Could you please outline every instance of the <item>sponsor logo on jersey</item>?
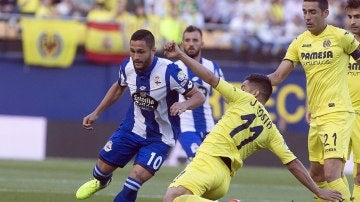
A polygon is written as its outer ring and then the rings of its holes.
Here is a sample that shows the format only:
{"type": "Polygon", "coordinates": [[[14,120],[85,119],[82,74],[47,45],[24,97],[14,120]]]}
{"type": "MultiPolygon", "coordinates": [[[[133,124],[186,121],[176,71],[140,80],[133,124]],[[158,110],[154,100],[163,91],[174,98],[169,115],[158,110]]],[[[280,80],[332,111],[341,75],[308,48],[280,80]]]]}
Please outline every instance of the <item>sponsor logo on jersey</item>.
{"type": "Polygon", "coordinates": [[[311,47],[311,44],[303,44],[302,47],[311,47]]]}
{"type": "Polygon", "coordinates": [[[145,92],[143,91],[139,91],[141,92],[137,92],[132,95],[132,98],[135,104],[140,108],[144,110],[151,111],[152,111],[156,110],[158,105],[158,101],[156,100],[145,92]]]}

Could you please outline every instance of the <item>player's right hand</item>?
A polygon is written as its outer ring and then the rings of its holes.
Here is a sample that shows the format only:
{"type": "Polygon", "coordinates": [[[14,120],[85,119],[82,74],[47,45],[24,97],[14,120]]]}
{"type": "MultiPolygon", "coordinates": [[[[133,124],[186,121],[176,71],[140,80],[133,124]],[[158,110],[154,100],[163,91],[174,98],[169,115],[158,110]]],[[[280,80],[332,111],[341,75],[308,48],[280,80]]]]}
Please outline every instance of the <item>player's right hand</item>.
{"type": "Polygon", "coordinates": [[[324,189],[320,189],[320,190],[317,195],[320,198],[324,200],[331,201],[342,201],[345,199],[343,198],[341,193],[335,190],[324,189]]]}
{"type": "Polygon", "coordinates": [[[83,128],[87,130],[93,130],[92,123],[96,122],[94,121],[99,117],[97,116],[92,113],[83,118],[83,128]]]}

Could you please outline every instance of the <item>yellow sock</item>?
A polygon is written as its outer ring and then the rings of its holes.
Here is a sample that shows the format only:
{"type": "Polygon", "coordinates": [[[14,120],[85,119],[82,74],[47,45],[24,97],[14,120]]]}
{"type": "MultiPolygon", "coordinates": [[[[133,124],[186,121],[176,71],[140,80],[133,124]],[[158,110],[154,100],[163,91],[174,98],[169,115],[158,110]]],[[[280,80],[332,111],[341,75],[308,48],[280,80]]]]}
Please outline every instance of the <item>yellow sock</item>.
{"type": "MultiPolygon", "coordinates": [[[[317,182],[315,183],[319,186],[318,187],[323,189],[324,188],[328,188],[328,185],[326,181],[322,181],[324,182],[317,182]]],[[[326,200],[321,199],[316,196],[314,196],[314,202],[326,202],[326,200]]]]}
{"type": "Polygon", "coordinates": [[[200,202],[213,202],[213,201],[203,198],[199,196],[193,195],[182,195],[180,196],[176,198],[175,198],[173,202],[195,202],[193,201],[200,202]]]}
{"type": "Polygon", "coordinates": [[[353,202],[360,202],[360,185],[358,185],[354,184],[352,198],[353,196],[353,202]]]}
{"type": "Polygon", "coordinates": [[[343,199],[344,198],[343,202],[350,202],[350,199],[351,195],[349,190],[345,184],[342,178],[339,178],[331,182],[328,182],[329,189],[331,189],[339,191],[342,195],[343,199]]]}

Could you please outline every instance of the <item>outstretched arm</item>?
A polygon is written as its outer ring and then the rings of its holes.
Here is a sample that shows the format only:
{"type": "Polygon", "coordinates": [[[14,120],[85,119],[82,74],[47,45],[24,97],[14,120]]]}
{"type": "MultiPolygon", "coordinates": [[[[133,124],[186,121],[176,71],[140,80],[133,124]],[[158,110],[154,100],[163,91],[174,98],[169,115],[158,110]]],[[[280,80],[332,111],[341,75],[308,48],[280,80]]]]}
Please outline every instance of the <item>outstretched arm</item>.
{"type": "Polygon", "coordinates": [[[88,130],[92,130],[93,129],[92,125],[93,121],[94,123],[99,116],[99,115],[114,103],[118,100],[123,93],[125,88],[120,86],[119,86],[118,82],[115,82],[110,88],[103,99],[93,112],[83,118],[83,127],[88,130]]]}
{"type": "Polygon", "coordinates": [[[180,49],[176,43],[174,42],[169,42],[165,45],[164,52],[165,56],[169,58],[175,58],[180,60],[188,67],[198,76],[205,82],[212,86],[214,88],[218,85],[219,79],[219,77],[215,76],[211,71],[206,68],[201,64],[187,55],[182,51],[180,49]]]}
{"type": "Polygon", "coordinates": [[[275,86],[279,85],[283,80],[287,77],[294,67],[293,63],[291,61],[287,60],[283,60],[278,67],[275,72],[272,73],[268,75],[268,76],[270,80],[272,85],[275,86]]]}
{"type": "Polygon", "coordinates": [[[288,169],[299,181],[320,198],[325,200],[334,201],[341,201],[343,200],[342,196],[339,192],[334,190],[320,189],[312,179],[308,172],[301,162],[300,160],[296,159],[286,165],[288,169]]]}

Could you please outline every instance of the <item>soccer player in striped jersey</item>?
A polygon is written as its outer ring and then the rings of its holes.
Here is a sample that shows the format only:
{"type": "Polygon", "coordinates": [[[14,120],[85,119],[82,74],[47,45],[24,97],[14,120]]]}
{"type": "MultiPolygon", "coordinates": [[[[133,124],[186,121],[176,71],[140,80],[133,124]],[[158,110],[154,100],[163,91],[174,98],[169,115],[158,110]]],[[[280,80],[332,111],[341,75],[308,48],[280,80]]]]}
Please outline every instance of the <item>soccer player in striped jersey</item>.
{"type": "MultiPolygon", "coordinates": [[[[307,104],[310,116],[306,118],[310,124],[308,139],[308,146],[310,165],[310,174],[319,187],[327,187],[341,192],[345,202],[349,202],[351,197],[346,178],[342,175],[343,164],[347,159],[350,139],[352,127],[355,119],[355,114],[350,100],[347,75],[350,56],[352,56],[357,62],[360,58],[359,43],[351,33],[345,30],[327,24],[326,19],[329,13],[327,0],[304,0],[302,10],[307,29],[308,30],[301,34],[290,44],[284,59],[280,64],[276,71],[269,75],[269,77],[273,85],[279,85],[295,67],[298,62],[300,62],[305,72],[306,77],[307,95],[307,104]]],[[[315,201],[324,201],[322,200],[315,197],[315,201]]]]}
{"type": "Polygon", "coordinates": [[[272,92],[272,87],[269,78],[265,75],[253,74],[246,78],[242,85],[241,89],[237,88],[224,80],[218,77],[202,65],[182,52],[174,42],[168,42],[165,47],[165,55],[170,58],[177,58],[184,62],[193,72],[218,91],[229,102],[229,107],[223,116],[207,136],[198,149],[194,158],[187,166],[174,180],[170,185],[163,199],[164,202],[175,202],[195,201],[199,202],[219,199],[225,195],[228,191],[231,179],[242,166],[244,161],[247,157],[260,150],[267,149],[274,153],[280,160],[297,179],[320,198],[327,200],[342,200],[342,196],[339,192],[325,189],[320,189],[311,178],[305,167],[288,148],[282,136],[272,122],[268,113],[264,107],[272,92]]]}
{"type": "MultiPolygon", "coordinates": [[[[178,140],[190,160],[194,157],[197,149],[205,137],[210,131],[214,125],[214,120],[211,106],[209,100],[210,96],[212,93],[212,87],[196,75],[180,60],[174,62],[187,74],[189,78],[198,88],[204,95],[206,99],[203,105],[195,109],[186,111],[180,115],[181,131],[178,140]]],[[[202,64],[214,74],[218,77],[223,78],[223,74],[219,66],[214,62],[202,57],[201,52],[203,45],[202,35],[202,31],[198,28],[194,26],[189,26],[183,31],[182,45],[184,52],[189,56],[202,64]]],[[[184,101],[186,99],[184,96],[180,96],[180,101],[184,101]]]]}
{"type": "MultiPolygon", "coordinates": [[[[353,58],[350,58],[348,73],[348,77],[350,96],[355,113],[356,118],[352,130],[350,145],[350,150],[352,150],[353,154],[354,169],[353,171],[354,183],[352,193],[353,202],[357,201],[358,202],[360,201],[360,81],[360,64],[356,63],[353,58]]],[[[351,31],[354,35],[358,42],[360,39],[360,0],[348,0],[346,6],[346,11],[349,22],[349,27],[351,31]]]]}
{"type": "Polygon", "coordinates": [[[118,193],[114,200],[116,202],[135,202],[138,191],[144,183],[152,177],[160,168],[168,154],[170,147],[174,145],[180,129],[180,120],[179,115],[185,111],[193,109],[203,104],[205,98],[184,72],[175,64],[169,60],[155,56],[156,49],[154,36],[149,30],[138,30],[131,36],[130,43],[130,56],[121,64],[119,72],[119,79],[110,88],[103,99],[94,111],[83,119],[83,127],[86,129],[92,129],[92,124],[100,115],[105,110],[118,100],[128,87],[132,98],[132,103],[125,118],[117,130],[114,132],[100,152],[98,160],[93,170],[93,175],[95,179],[89,181],[84,184],[77,190],[76,195],[77,199],[84,199],[89,197],[98,191],[106,187],[110,183],[113,171],[119,167],[122,168],[135,156],[134,164],[122,190],[118,193]],[[179,94],[183,95],[188,98],[182,102],[178,102],[179,94]]]}

